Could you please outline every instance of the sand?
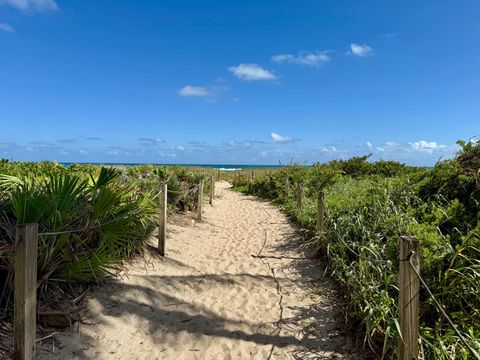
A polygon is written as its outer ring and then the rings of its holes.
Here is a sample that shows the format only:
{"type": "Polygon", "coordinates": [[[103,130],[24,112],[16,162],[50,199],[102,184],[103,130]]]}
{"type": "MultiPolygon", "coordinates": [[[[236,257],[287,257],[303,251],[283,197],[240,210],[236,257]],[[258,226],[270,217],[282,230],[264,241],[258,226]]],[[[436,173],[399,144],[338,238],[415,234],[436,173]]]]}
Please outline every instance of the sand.
{"type": "Polygon", "coordinates": [[[277,208],[267,202],[231,191],[227,182],[218,182],[214,207],[205,204],[203,222],[189,220],[182,224],[168,224],[166,254],[165,259],[150,255],[133,262],[115,279],[93,290],[86,301],[83,322],[57,335],[54,347],[50,339],[39,344],[38,359],[304,359],[360,359],[353,349],[351,340],[342,332],[345,325],[336,304],[340,302],[329,280],[322,277],[322,270],[318,260],[309,259],[298,249],[301,242],[297,230],[277,208]]]}

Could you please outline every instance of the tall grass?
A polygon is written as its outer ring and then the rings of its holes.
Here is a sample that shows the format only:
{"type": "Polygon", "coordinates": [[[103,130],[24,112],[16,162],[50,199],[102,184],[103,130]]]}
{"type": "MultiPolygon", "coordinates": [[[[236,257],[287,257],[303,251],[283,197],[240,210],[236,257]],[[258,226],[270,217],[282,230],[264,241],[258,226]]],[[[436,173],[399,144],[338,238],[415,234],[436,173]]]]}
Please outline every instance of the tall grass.
{"type": "MultiPolygon", "coordinates": [[[[463,143],[464,148],[457,158],[437,164],[434,170],[418,169],[391,162],[369,163],[366,156],[345,161],[335,161],[325,165],[318,164],[310,168],[291,166],[278,171],[270,176],[250,183],[241,179],[234,185],[243,187],[246,192],[271,199],[285,210],[289,216],[303,228],[307,236],[306,245],[328,258],[328,272],[340,284],[345,296],[345,312],[353,329],[363,336],[364,342],[381,358],[395,358],[395,350],[398,339],[398,246],[400,235],[411,235],[419,239],[422,252],[422,276],[436,297],[472,347],[480,352],[480,226],[478,164],[474,159],[480,159],[480,144],[463,143]],[[321,237],[315,235],[316,193],[320,190],[325,190],[327,250],[321,237]],[[300,181],[305,191],[304,208],[297,211],[293,192],[285,193],[285,178],[289,181],[292,191],[300,181]]],[[[470,354],[423,288],[420,295],[421,350],[423,359],[470,359],[470,354]]]]}

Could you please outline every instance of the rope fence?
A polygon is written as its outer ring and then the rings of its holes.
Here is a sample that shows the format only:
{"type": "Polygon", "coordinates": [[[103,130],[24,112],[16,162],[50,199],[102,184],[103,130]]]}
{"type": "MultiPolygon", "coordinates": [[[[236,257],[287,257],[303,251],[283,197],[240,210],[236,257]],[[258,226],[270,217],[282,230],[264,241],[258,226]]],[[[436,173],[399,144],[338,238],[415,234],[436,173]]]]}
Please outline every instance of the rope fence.
{"type": "Polygon", "coordinates": [[[433,293],[422,277],[420,273],[417,269],[412,262],[412,258],[413,254],[412,255],[407,258],[409,259],[405,259],[411,267],[414,272],[434,303],[438,310],[447,321],[462,342],[476,360],[480,360],[480,356],[472,347],[461,333],[443,308],[443,307],[433,293]]]}
{"type": "MultiPolygon", "coordinates": [[[[119,217],[100,224],[62,231],[38,232],[38,224],[19,224],[16,229],[15,252],[15,277],[14,348],[14,352],[19,359],[31,359],[35,351],[36,308],[36,284],[37,278],[36,269],[38,238],[42,236],[54,236],[67,234],[80,233],[100,228],[124,218],[119,217]],[[33,301],[24,301],[27,297],[33,301]]],[[[399,327],[398,360],[409,360],[418,358],[419,350],[419,291],[420,283],[427,292],[439,312],[443,316],[474,359],[480,360],[480,356],[450,318],[421,275],[420,268],[420,250],[418,240],[410,237],[403,236],[400,240],[399,262],[400,266],[398,294],[399,327]]],[[[197,221],[202,220],[203,193],[204,185],[203,178],[199,183],[186,191],[168,189],[166,182],[162,184],[162,188],[152,199],[159,199],[159,213],[158,252],[165,257],[167,217],[167,193],[180,194],[197,193],[197,221]]],[[[316,235],[326,243],[324,219],[326,215],[323,192],[318,195],[316,235]]],[[[363,249],[355,250],[339,236],[337,237],[347,250],[359,259],[373,263],[386,266],[392,264],[392,260],[378,259],[363,255],[363,249]]],[[[297,189],[297,209],[305,208],[301,200],[302,194],[302,188],[300,184],[297,189]]],[[[267,239],[267,231],[265,227],[265,239],[256,257],[260,258],[267,239]]],[[[210,194],[212,200],[215,186],[211,179],[210,194]]],[[[261,224],[270,223],[268,216],[261,224]]]]}
{"type": "MultiPolygon", "coordinates": [[[[399,315],[400,321],[398,355],[398,360],[409,360],[418,358],[419,351],[418,347],[419,339],[419,286],[418,282],[422,284],[437,309],[456,333],[458,337],[475,359],[480,360],[480,356],[477,351],[473,348],[448,315],[423,278],[420,273],[420,259],[419,244],[418,240],[403,235],[400,240],[400,254],[399,261],[400,265],[399,288],[399,315]],[[415,278],[412,278],[412,273],[415,278]]],[[[321,190],[318,197],[317,216],[317,236],[322,236],[325,232],[324,226],[325,208],[323,193],[321,190]]],[[[391,265],[393,261],[381,259],[375,259],[364,256],[356,251],[339,236],[337,237],[347,250],[353,254],[359,259],[370,262],[374,264],[391,265]]],[[[299,193],[301,193],[301,186],[299,186],[299,193]]],[[[297,207],[298,210],[302,209],[297,207]]]]}
{"type": "MultiPolygon", "coordinates": [[[[16,224],[14,254],[15,258],[14,325],[14,359],[31,360],[35,359],[36,339],[36,319],[37,307],[36,300],[38,243],[39,237],[52,236],[85,232],[100,228],[125,218],[119,217],[99,224],[67,230],[38,232],[38,223],[24,224],[16,224]]],[[[153,196],[152,200],[159,198],[159,212],[158,251],[161,256],[165,256],[167,209],[167,194],[171,193],[188,195],[197,193],[197,220],[201,221],[202,213],[204,183],[202,178],[199,183],[186,191],[178,190],[169,190],[166,183],[161,184],[161,190],[153,196]]],[[[210,187],[211,198],[213,201],[214,182],[212,179],[210,187]]]]}

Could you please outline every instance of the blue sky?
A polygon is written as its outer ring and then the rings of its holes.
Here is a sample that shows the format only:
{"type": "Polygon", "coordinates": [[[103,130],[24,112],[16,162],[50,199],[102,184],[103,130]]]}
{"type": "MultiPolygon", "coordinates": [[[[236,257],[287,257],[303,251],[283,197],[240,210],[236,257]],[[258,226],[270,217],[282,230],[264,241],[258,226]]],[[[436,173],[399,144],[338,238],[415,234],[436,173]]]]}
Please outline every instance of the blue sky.
{"type": "Polygon", "coordinates": [[[480,3],[476,0],[454,1],[250,1],[124,1],[0,0],[0,156],[17,160],[48,160],[91,162],[124,162],[269,164],[324,161],[371,153],[373,159],[393,159],[412,164],[429,165],[454,153],[456,140],[480,135],[480,3]]]}

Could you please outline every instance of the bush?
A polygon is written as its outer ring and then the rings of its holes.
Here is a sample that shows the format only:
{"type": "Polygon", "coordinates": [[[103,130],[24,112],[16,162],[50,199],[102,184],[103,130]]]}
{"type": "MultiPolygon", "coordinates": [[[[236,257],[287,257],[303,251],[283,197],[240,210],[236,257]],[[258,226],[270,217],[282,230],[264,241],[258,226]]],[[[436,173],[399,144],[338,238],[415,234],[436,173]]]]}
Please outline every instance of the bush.
{"type": "MultiPolygon", "coordinates": [[[[269,199],[278,204],[300,225],[309,236],[305,244],[318,251],[325,245],[325,240],[315,234],[316,215],[315,204],[317,191],[325,191],[326,216],[325,224],[329,273],[344,289],[347,315],[353,327],[362,329],[367,343],[384,357],[394,358],[398,334],[397,319],[398,277],[398,243],[401,235],[410,235],[419,239],[422,252],[422,276],[430,288],[471,346],[480,351],[480,169],[480,144],[475,142],[458,142],[463,147],[456,158],[437,163],[433,170],[408,167],[400,163],[382,161],[370,164],[367,156],[304,167],[295,166],[282,168],[269,178],[256,180],[246,188],[246,192],[269,199]],[[300,181],[303,187],[305,196],[303,210],[297,210],[294,190],[300,181]],[[287,178],[291,188],[290,192],[284,191],[287,178]]],[[[421,306],[421,333],[422,355],[424,359],[468,359],[470,353],[440,313],[426,291],[422,289],[420,296],[421,306]]]]}

